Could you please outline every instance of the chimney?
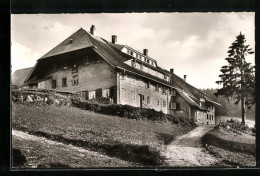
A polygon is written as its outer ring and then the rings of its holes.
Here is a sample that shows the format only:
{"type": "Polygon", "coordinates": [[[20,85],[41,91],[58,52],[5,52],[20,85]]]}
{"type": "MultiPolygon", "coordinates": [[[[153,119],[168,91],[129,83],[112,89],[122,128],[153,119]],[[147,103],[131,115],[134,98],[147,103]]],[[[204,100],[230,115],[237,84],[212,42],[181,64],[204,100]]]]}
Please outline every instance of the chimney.
{"type": "Polygon", "coordinates": [[[92,25],[90,29],[90,33],[95,36],[96,34],[96,29],[94,25],[92,25]]]}
{"type": "Polygon", "coordinates": [[[148,49],[143,49],[143,54],[146,56],[148,56],[148,49]]]}
{"type": "Polygon", "coordinates": [[[112,43],[115,44],[116,44],[117,40],[117,36],[116,35],[112,35],[112,43]]]}
{"type": "Polygon", "coordinates": [[[186,82],[187,75],[184,75],[184,79],[186,82]]]}
{"type": "Polygon", "coordinates": [[[174,68],[170,69],[170,73],[173,74],[174,73],[174,69],[172,69],[174,68]]]}

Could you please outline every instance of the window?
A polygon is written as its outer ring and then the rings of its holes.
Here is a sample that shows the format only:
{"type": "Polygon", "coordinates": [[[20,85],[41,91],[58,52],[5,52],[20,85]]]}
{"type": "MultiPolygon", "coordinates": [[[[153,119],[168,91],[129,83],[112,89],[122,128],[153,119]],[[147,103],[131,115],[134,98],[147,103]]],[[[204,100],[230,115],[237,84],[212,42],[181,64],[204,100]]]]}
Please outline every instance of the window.
{"type": "Polygon", "coordinates": [[[147,63],[150,64],[150,60],[147,59],[147,63]]]}
{"type": "Polygon", "coordinates": [[[78,80],[78,76],[73,76],[73,85],[78,85],[79,84],[78,80]]]}
{"type": "Polygon", "coordinates": [[[167,75],[165,73],[164,75],[164,79],[167,79],[167,75]]]}
{"type": "Polygon", "coordinates": [[[159,106],[160,104],[160,100],[158,99],[156,99],[156,105],[159,106]]]}
{"type": "Polygon", "coordinates": [[[133,57],[133,52],[131,51],[130,50],[130,55],[132,55],[133,57]]]}
{"type": "Polygon", "coordinates": [[[136,54],[136,58],[138,59],[139,58],[139,54],[136,54]]]}
{"type": "Polygon", "coordinates": [[[89,99],[95,99],[96,98],[96,94],[95,91],[89,91],[89,99]]]}
{"type": "Polygon", "coordinates": [[[53,73],[56,72],[57,72],[57,64],[55,64],[57,63],[53,64],[53,73]]]}
{"type": "Polygon", "coordinates": [[[122,88],[122,99],[127,99],[127,89],[122,88]]]}
{"type": "Polygon", "coordinates": [[[110,90],[108,89],[103,89],[102,92],[102,97],[106,97],[106,98],[110,97],[110,90]]]}
{"type": "Polygon", "coordinates": [[[170,102],[170,109],[176,109],[176,103],[170,102]]]}
{"type": "Polygon", "coordinates": [[[162,86],[159,86],[159,92],[162,92],[162,86]]]}
{"type": "Polygon", "coordinates": [[[176,109],[179,110],[183,110],[183,106],[182,103],[177,103],[176,105],[176,109]]]}
{"type": "Polygon", "coordinates": [[[166,107],[166,101],[163,101],[163,107],[166,107]]]}
{"type": "Polygon", "coordinates": [[[56,89],[57,85],[56,84],[56,80],[53,79],[52,82],[52,89],[56,89]]]}
{"type": "Polygon", "coordinates": [[[84,64],[87,64],[85,65],[90,64],[90,58],[87,56],[85,56],[84,60],[84,64]]]}
{"type": "Polygon", "coordinates": [[[141,63],[140,68],[140,70],[143,70],[143,63],[141,63]]]}
{"type": "Polygon", "coordinates": [[[135,92],[133,91],[131,91],[131,101],[136,101],[135,94],[135,92]]]}
{"type": "Polygon", "coordinates": [[[125,82],[126,78],[126,74],[122,73],[122,80],[124,80],[125,82]]]}
{"type": "Polygon", "coordinates": [[[150,86],[149,80],[148,82],[145,82],[145,88],[149,88],[150,86]]]}
{"type": "Polygon", "coordinates": [[[136,61],[134,60],[132,60],[132,67],[136,67],[136,61]]]}
{"type": "Polygon", "coordinates": [[[172,89],[171,90],[171,94],[172,96],[176,96],[176,90],[172,89]]]}
{"type": "Polygon", "coordinates": [[[165,94],[166,92],[166,87],[163,87],[163,92],[161,93],[165,94]]]}
{"type": "Polygon", "coordinates": [[[67,87],[67,78],[65,77],[63,78],[62,79],[62,87],[67,87]]]}
{"type": "Polygon", "coordinates": [[[147,96],[147,104],[150,104],[150,98],[151,97],[147,96]]]}
{"type": "Polygon", "coordinates": [[[130,54],[130,50],[128,48],[127,50],[127,54],[130,54]]]}

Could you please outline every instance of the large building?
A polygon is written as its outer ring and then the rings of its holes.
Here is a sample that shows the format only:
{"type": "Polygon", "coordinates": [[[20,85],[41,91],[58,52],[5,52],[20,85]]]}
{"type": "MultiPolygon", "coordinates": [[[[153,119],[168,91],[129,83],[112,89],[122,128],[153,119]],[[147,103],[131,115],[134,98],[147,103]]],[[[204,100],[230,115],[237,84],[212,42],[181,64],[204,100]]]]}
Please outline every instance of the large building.
{"type": "Polygon", "coordinates": [[[180,78],[174,73],[174,69],[168,71],[159,67],[156,60],[149,57],[147,48],[140,52],[128,46],[117,44],[117,36],[113,35],[110,42],[96,35],[96,30],[94,25],[92,25],[89,32],[81,28],[47,53],[40,58],[30,72],[24,82],[24,86],[31,88],[49,89],[53,89],[61,91],[67,91],[80,94],[82,98],[87,100],[102,97],[109,97],[117,104],[125,104],[137,107],[154,109],[169,114],[178,114],[193,119],[196,123],[215,124],[215,106],[217,103],[206,97],[205,93],[187,83],[186,76],[180,78]]]}

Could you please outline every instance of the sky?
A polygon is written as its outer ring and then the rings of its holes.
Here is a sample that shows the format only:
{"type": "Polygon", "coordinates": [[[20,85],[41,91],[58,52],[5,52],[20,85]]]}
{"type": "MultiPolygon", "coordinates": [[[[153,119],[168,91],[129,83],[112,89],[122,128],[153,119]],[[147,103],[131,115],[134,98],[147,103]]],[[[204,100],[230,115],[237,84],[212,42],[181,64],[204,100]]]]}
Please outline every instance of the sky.
{"type": "MultiPolygon", "coordinates": [[[[228,48],[240,32],[245,35],[248,45],[255,50],[255,36],[254,13],[245,12],[243,13],[119,13],[115,14],[111,13],[83,14],[11,14],[11,54],[12,74],[15,70],[29,67],[33,67],[38,59],[65,39],[82,27],[89,32],[91,25],[95,25],[98,36],[111,41],[111,35],[117,35],[117,43],[127,45],[141,52],[145,49],[148,49],[148,55],[152,58],[156,60],[158,65],[168,70],[174,68],[174,73],[181,77],[187,74],[187,82],[198,88],[217,88],[218,86],[215,82],[219,80],[220,68],[224,65],[228,65],[226,60],[228,48]]],[[[254,54],[247,57],[247,61],[255,64],[255,56],[254,54]]]]}

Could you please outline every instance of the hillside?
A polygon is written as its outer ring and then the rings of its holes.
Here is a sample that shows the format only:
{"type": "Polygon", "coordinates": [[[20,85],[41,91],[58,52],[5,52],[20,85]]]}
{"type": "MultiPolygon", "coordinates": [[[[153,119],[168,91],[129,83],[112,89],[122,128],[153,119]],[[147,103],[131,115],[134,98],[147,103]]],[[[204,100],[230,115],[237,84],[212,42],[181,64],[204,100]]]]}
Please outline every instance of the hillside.
{"type": "MultiPolygon", "coordinates": [[[[112,166],[122,167],[129,166],[146,166],[163,165],[163,161],[158,151],[161,146],[170,142],[178,136],[186,133],[194,128],[191,127],[185,127],[180,124],[174,124],[168,121],[162,122],[143,120],[134,120],[115,116],[111,116],[80,109],[73,107],[60,107],[52,105],[48,105],[38,106],[31,104],[13,103],[12,110],[12,125],[13,129],[25,132],[35,136],[43,137],[50,140],[83,148],[87,150],[94,151],[99,153],[117,159],[112,161],[112,166]]],[[[40,147],[47,144],[42,144],[30,142],[20,139],[14,138],[12,146],[18,149],[26,156],[28,163],[32,163],[36,166],[46,165],[45,161],[52,160],[48,157],[54,157],[53,161],[57,161],[60,156],[56,156],[61,152],[56,152],[52,153],[51,145],[46,145],[51,148],[40,147]],[[28,146],[32,151],[36,150],[41,153],[41,158],[47,158],[40,161],[37,155],[31,156],[33,154],[27,151],[28,146]]],[[[85,167],[82,163],[77,165],[70,165],[69,161],[71,154],[67,158],[63,157],[61,165],[65,165],[71,167],[85,167]]],[[[96,167],[109,166],[103,161],[96,160],[89,163],[95,163],[96,167]]],[[[81,160],[94,160],[82,154],[81,160]]],[[[68,147],[63,146],[64,150],[68,147]]],[[[29,167],[28,164],[23,167],[29,167]]],[[[58,148],[55,143],[54,147],[58,148]]],[[[94,164],[89,166],[94,166],[94,164]]]]}

